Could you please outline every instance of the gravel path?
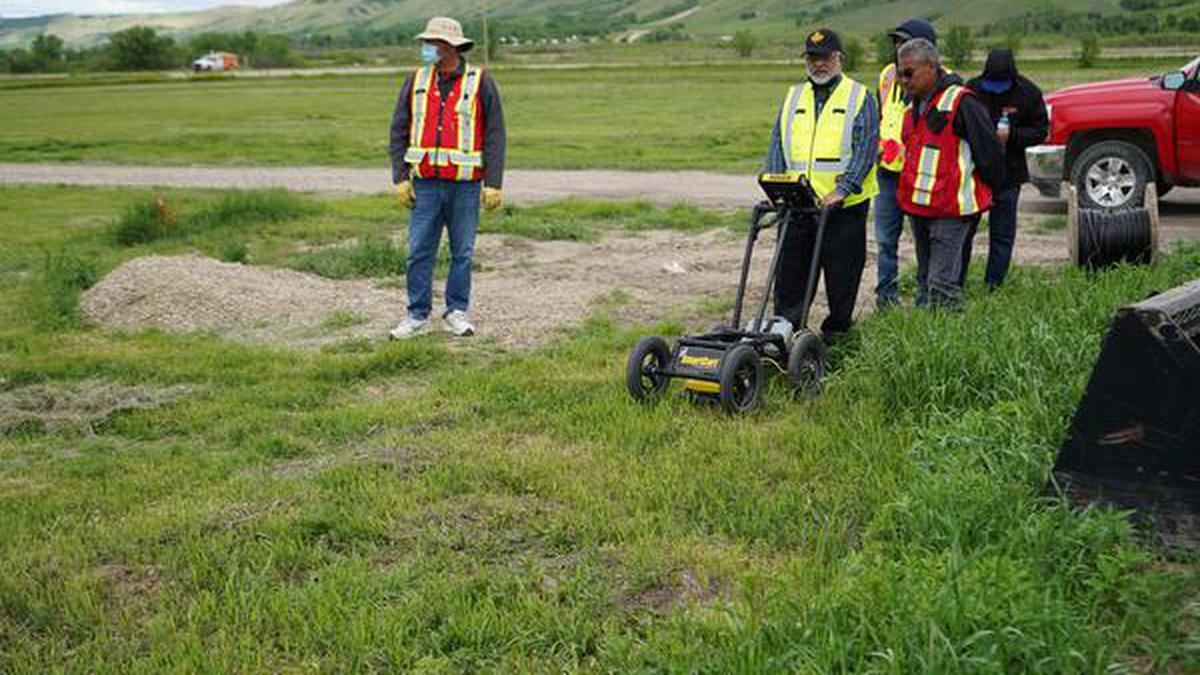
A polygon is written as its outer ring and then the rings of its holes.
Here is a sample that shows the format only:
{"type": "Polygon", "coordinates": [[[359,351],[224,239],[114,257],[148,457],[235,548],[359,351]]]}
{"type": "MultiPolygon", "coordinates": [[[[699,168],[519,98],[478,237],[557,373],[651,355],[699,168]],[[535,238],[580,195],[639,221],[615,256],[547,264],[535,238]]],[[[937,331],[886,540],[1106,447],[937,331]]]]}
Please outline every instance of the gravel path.
{"type": "MultiPolygon", "coordinates": [[[[57,184],[107,186],[151,186],[197,188],[250,188],[279,187],[300,191],[341,191],[368,194],[390,191],[390,173],[386,168],[318,167],[160,167],[101,165],[0,163],[0,184],[57,184]]],[[[686,202],[703,207],[722,209],[746,208],[759,199],[754,177],[691,171],[665,172],[643,172],[604,170],[575,171],[513,170],[506,173],[505,196],[510,203],[534,204],[572,197],[591,200],[641,200],[663,205],[686,202]]],[[[1161,203],[1166,239],[1200,239],[1200,188],[1175,188],[1161,203]]],[[[1045,215],[1066,214],[1065,202],[1042,197],[1032,186],[1025,186],[1021,206],[1023,213],[1045,215]]]]}
{"type": "MultiPolygon", "coordinates": [[[[0,184],[60,184],[102,186],[151,186],[197,188],[254,188],[279,187],[300,191],[345,191],[367,195],[391,190],[390,171],[385,168],[315,167],[158,167],[102,165],[0,163],[0,184]]],[[[685,201],[710,208],[735,208],[752,205],[759,195],[753,177],[698,172],[561,171],[513,170],[506,172],[505,198],[514,203],[538,203],[572,197],[601,200],[645,200],[664,205],[685,201]]]]}

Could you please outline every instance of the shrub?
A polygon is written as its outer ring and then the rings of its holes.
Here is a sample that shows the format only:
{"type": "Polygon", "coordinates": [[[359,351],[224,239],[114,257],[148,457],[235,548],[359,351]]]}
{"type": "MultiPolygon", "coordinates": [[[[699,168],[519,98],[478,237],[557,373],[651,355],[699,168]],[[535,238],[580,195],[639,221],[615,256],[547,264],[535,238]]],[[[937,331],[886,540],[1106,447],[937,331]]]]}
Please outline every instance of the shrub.
{"type": "Polygon", "coordinates": [[[35,287],[35,311],[36,323],[44,327],[56,327],[78,323],[78,303],[81,292],[95,284],[99,277],[99,272],[95,264],[82,258],[64,253],[46,254],[40,281],[35,287]]]}
{"type": "Polygon", "coordinates": [[[957,69],[963,68],[972,58],[975,48],[969,27],[958,25],[951,28],[946,38],[942,49],[944,54],[951,65],[957,69]]]}
{"type": "Polygon", "coordinates": [[[1077,55],[1077,63],[1080,68],[1091,68],[1096,66],[1100,56],[1101,50],[1099,39],[1095,32],[1082,37],[1080,44],[1080,50],[1077,55]]]}
{"type": "Polygon", "coordinates": [[[733,45],[734,49],[739,56],[743,58],[748,58],[752,55],[757,44],[756,37],[748,30],[738,30],[733,37],[733,45]]]}
{"type": "Polygon", "coordinates": [[[891,63],[895,60],[895,48],[892,38],[889,34],[885,33],[876,37],[872,42],[874,48],[875,62],[881,66],[891,63]]]}
{"type": "Polygon", "coordinates": [[[131,246],[147,243],[163,238],[174,232],[177,222],[175,210],[161,196],[136,203],[127,208],[125,212],[116,222],[114,228],[115,239],[120,245],[131,246]]]}
{"type": "Polygon", "coordinates": [[[143,70],[160,70],[169,68],[175,65],[176,56],[173,41],[170,37],[159,36],[154,29],[146,26],[134,26],[111,35],[109,46],[115,66],[120,70],[136,71],[143,70]]]}
{"type": "MultiPolygon", "coordinates": [[[[124,246],[144,244],[170,237],[186,237],[225,227],[243,228],[260,223],[284,222],[319,212],[320,207],[314,203],[279,188],[279,190],[241,191],[226,195],[214,203],[203,206],[191,213],[180,214],[173,205],[160,196],[132,204],[113,226],[113,234],[118,243],[124,246]]],[[[238,257],[231,244],[222,249],[221,259],[238,257]]]]}
{"type": "Polygon", "coordinates": [[[848,71],[852,71],[865,63],[865,50],[861,42],[857,38],[849,37],[844,40],[843,65],[844,70],[848,71]]]}
{"type": "Polygon", "coordinates": [[[221,243],[216,257],[223,262],[232,263],[246,263],[249,258],[249,250],[248,246],[244,241],[238,240],[226,240],[221,243]]]}
{"type": "Polygon", "coordinates": [[[242,226],[255,223],[274,222],[283,222],[319,212],[317,205],[305,199],[281,189],[240,191],[226,195],[214,204],[202,208],[185,220],[185,229],[190,233],[226,226],[242,226]]]}

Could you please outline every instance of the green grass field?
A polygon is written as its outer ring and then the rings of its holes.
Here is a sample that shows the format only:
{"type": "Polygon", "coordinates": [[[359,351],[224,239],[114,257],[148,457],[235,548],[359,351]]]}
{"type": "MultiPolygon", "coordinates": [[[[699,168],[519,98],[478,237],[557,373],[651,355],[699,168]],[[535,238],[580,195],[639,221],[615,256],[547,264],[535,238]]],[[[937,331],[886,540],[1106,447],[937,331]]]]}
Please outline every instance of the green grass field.
{"type": "MultiPolygon", "coordinates": [[[[386,145],[399,76],[361,76],[130,83],[126,78],[88,78],[51,83],[13,79],[0,80],[0,155],[5,161],[98,162],[174,165],[388,165],[386,145]]],[[[566,169],[597,168],[650,169],[696,169],[730,173],[752,172],[760,166],[777,109],[788,86],[803,73],[803,65],[725,65],[702,67],[645,66],[567,70],[500,69],[497,74],[505,104],[510,142],[509,165],[519,168],[566,169]]],[[[1031,62],[1027,73],[1048,91],[1074,82],[1165,72],[1184,60],[1125,60],[1082,72],[1063,62],[1031,62]]],[[[873,84],[874,76],[864,71],[856,76],[873,84]]]]}
{"type": "MultiPolygon", "coordinates": [[[[237,345],[215,337],[102,331],[80,326],[72,313],[77,292],[124,259],[152,252],[207,251],[238,239],[253,262],[285,263],[294,245],[383,232],[398,219],[384,198],[271,197],[172,191],[179,230],[131,247],[117,243],[115,223],[154,193],[137,190],[0,187],[0,407],[48,395],[76,401],[140,389],[163,406],[49,424],[28,419],[0,435],[0,672],[837,672],[1193,672],[1200,667],[1200,568],[1191,560],[1166,561],[1141,545],[1118,513],[1071,511],[1043,498],[1045,479],[1115,307],[1200,274],[1200,249],[1179,249],[1156,268],[1126,268],[1090,276],[1071,270],[1019,270],[1003,292],[975,299],[961,315],[899,311],[871,319],[835,354],[836,372],[820,400],[796,404],[776,385],[761,412],[736,420],[672,397],[648,408],[629,402],[621,384],[626,350],[646,331],[677,333],[682,325],[624,329],[602,313],[568,336],[532,353],[495,357],[436,338],[313,353],[237,345]]],[[[550,218],[600,232],[614,219],[633,229],[672,219],[670,213],[644,206],[559,205],[550,218]]],[[[521,209],[489,222],[491,229],[544,236],[546,212],[521,209]]]]}

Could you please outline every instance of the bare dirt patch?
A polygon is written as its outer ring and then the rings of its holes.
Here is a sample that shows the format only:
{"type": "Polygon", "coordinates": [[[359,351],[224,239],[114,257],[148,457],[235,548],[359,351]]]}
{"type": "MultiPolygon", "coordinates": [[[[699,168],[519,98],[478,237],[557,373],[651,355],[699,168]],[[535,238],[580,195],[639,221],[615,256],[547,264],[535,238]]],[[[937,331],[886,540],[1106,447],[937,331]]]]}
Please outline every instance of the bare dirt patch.
{"type": "Polygon", "coordinates": [[[626,588],[621,594],[619,605],[627,612],[635,614],[649,613],[660,616],[670,615],[673,611],[692,605],[707,606],[730,600],[732,596],[732,589],[728,583],[717,577],[704,577],[687,569],[669,576],[666,581],[636,590],[626,588]]]}
{"type": "MultiPolygon", "coordinates": [[[[597,242],[537,241],[494,235],[479,236],[476,258],[484,268],[475,274],[472,313],[483,336],[509,348],[529,348],[553,339],[561,328],[578,324],[600,308],[627,322],[647,322],[690,311],[707,301],[726,302],[733,296],[742,249],[742,234],[721,229],[701,232],[657,231],[607,234],[597,242]]],[[[337,281],[288,270],[250,266],[193,256],[139,258],[124,264],[85,294],[81,303],[84,315],[96,325],[125,329],[155,328],[175,332],[213,332],[241,341],[312,349],[352,339],[383,340],[387,330],[404,316],[404,290],[367,280],[337,281]],[[331,321],[330,316],[353,315],[361,320],[354,322],[331,321]]],[[[1051,264],[1067,261],[1065,234],[1033,230],[1026,220],[1015,253],[1021,264],[1051,264]]],[[[868,242],[869,257],[859,295],[859,314],[869,311],[875,282],[873,241],[868,242]]],[[[771,236],[765,237],[756,253],[754,279],[762,280],[770,256],[771,236]]],[[[902,263],[914,260],[909,237],[905,236],[901,250],[902,263]]],[[[825,313],[824,299],[818,296],[813,319],[818,322],[825,313]]],[[[976,256],[986,253],[986,235],[978,237],[976,256]]],[[[435,308],[441,292],[435,287],[435,308]]]]}
{"type": "Polygon", "coordinates": [[[191,388],[186,386],[160,388],[144,386],[128,387],[98,380],[88,380],[68,385],[40,384],[27,386],[0,393],[0,434],[21,428],[34,427],[39,430],[52,431],[71,428],[90,428],[118,412],[155,408],[175,402],[191,393],[191,388]]]}
{"type": "Polygon", "coordinates": [[[97,571],[102,580],[106,583],[113,600],[123,606],[135,601],[143,599],[157,592],[161,584],[161,570],[154,565],[136,566],[114,563],[100,566],[97,571]]]}

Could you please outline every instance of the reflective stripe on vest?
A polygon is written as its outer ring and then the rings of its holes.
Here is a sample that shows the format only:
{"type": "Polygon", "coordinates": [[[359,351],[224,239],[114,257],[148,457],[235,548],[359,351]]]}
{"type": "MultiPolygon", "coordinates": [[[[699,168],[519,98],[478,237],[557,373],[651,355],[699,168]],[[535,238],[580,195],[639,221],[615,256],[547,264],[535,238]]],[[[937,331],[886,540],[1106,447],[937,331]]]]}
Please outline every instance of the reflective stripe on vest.
{"type": "Polygon", "coordinates": [[[975,168],[971,151],[969,144],[965,140],[959,142],[959,171],[962,178],[958,198],[960,213],[971,214],[978,211],[975,197],[976,183],[974,174],[975,168]]]}
{"type": "Polygon", "coordinates": [[[435,71],[434,67],[424,67],[417,70],[413,80],[413,88],[411,96],[410,134],[409,132],[410,145],[405,155],[405,162],[415,166],[424,160],[429,149],[420,146],[427,113],[430,88],[436,86],[435,71]]]}
{"type": "Polygon", "coordinates": [[[923,206],[931,205],[937,170],[940,160],[941,150],[936,146],[925,146],[922,150],[918,166],[913,197],[913,202],[923,206]]]}
{"type": "Polygon", "coordinates": [[[477,120],[475,113],[477,109],[475,103],[481,83],[481,71],[477,68],[468,68],[463,77],[462,91],[457,109],[459,134],[458,153],[451,153],[451,162],[459,167],[458,181],[469,181],[475,169],[482,167],[482,154],[473,151],[477,120]]]}
{"type": "Polygon", "coordinates": [[[438,86],[436,68],[424,66],[415,72],[411,104],[410,145],[405,154],[405,162],[411,165],[420,178],[435,177],[420,169],[424,166],[436,170],[438,177],[460,181],[478,180],[484,164],[482,151],[477,142],[480,130],[478,97],[482,81],[482,70],[476,67],[468,67],[445,99],[458,98],[453,112],[457,134],[441,137],[443,120],[436,111],[429,111],[430,100],[436,98],[441,99],[440,91],[433,89],[438,86]],[[430,135],[438,141],[432,145],[426,145],[430,135]]]}
{"type": "Polygon", "coordinates": [[[880,152],[879,167],[898,173],[902,170],[904,163],[904,149],[902,136],[904,116],[907,105],[903,98],[902,89],[898,82],[896,64],[890,64],[880,72],[879,84],[880,120],[880,133],[879,142],[880,152]]]}
{"type": "MultiPolygon", "coordinates": [[[[867,88],[843,75],[841,82],[831,91],[819,117],[816,113],[816,103],[813,89],[808,82],[793,87],[789,90],[780,118],[781,144],[788,172],[806,175],[819,196],[823,197],[836,191],[836,177],[847,170],[853,153],[854,122],[869,93],[867,88]]],[[[869,171],[860,192],[846,198],[845,205],[850,206],[866,201],[878,192],[875,171],[869,171]]]]}

